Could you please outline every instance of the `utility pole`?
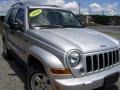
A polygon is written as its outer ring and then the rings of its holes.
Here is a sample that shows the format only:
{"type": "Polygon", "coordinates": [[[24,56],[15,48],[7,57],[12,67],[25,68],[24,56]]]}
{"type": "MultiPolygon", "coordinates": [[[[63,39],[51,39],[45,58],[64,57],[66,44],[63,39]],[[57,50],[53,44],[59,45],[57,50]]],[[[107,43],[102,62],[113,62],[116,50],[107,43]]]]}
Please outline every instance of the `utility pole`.
{"type": "Polygon", "coordinates": [[[80,0],[79,1],[79,16],[80,14],[80,8],[81,4],[80,6],[80,0]]]}
{"type": "Polygon", "coordinates": [[[103,13],[102,13],[104,17],[105,13],[103,9],[103,13]]]}

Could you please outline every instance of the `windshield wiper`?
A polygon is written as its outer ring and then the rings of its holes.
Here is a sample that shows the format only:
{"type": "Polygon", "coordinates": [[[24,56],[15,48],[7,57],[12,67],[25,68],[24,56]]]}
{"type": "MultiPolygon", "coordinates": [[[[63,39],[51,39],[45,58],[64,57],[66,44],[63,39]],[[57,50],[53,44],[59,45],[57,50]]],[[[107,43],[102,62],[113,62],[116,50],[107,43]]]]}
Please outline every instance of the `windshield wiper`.
{"type": "Polygon", "coordinates": [[[60,25],[41,25],[39,26],[33,26],[35,27],[48,28],[62,28],[64,26],[60,25]]]}
{"type": "Polygon", "coordinates": [[[82,28],[82,26],[76,25],[43,25],[37,26],[37,25],[33,27],[47,28],[82,28]]]}
{"type": "Polygon", "coordinates": [[[63,27],[72,28],[82,28],[82,26],[76,25],[62,25],[63,27]]]}

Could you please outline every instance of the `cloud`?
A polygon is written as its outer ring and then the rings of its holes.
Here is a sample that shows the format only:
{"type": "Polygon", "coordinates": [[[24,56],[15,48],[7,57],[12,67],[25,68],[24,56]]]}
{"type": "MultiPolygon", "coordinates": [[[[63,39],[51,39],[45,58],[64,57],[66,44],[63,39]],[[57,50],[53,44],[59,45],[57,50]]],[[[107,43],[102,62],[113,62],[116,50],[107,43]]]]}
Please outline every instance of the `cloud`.
{"type": "Polygon", "coordinates": [[[118,10],[118,3],[116,2],[112,4],[107,4],[107,3],[103,5],[105,14],[110,15],[115,15],[119,13],[118,10]]]}
{"type": "Polygon", "coordinates": [[[81,8],[80,13],[84,15],[89,15],[89,9],[87,8],[81,8]]]}
{"type": "Polygon", "coordinates": [[[2,12],[6,12],[10,7],[12,5],[17,2],[15,1],[17,0],[4,0],[6,1],[1,1],[0,6],[0,11],[2,12]]]}
{"type": "Polygon", "coordinates": [[[114,15],[118,14],[118,4],[119,3],[115,2],[112,4],[106,3],[99,5],[101,4],[95,3],[90,4],[88,9],[89,9],[90,14],[101,14],[110,15],[114,15]]]}
{"type": "Polygon", "coordinates": [[[79,10],[79,6],[77,2],[73,1],[70,2],[66,3],[62,6],[62,7],[67,9],[70,10],[76,14],[78,14],[79,10]]]}
{"type": "Polygon", "coordinates": [[[103,9],[101,5],[97,3],[93,3],[89,5],[90,10],[93,12],[101,12],[103,9]]]}
{"type": "Polygon", "coordinates": [[[69,9],[78,9],[79,7],[79,5],[74,1],[66,3],[63,7],[69,9]]]}

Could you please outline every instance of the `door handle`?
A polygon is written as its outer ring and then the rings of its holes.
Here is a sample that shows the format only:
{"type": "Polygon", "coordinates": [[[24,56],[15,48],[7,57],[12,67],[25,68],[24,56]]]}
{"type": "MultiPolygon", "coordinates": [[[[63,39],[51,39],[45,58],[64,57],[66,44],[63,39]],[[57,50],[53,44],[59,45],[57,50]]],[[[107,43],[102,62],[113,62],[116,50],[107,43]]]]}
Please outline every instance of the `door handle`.
{"type": "Polygon", "coordinates": [[[30,40],[24,39],[25,42],[26,40],[26,42],[30,40]]]}

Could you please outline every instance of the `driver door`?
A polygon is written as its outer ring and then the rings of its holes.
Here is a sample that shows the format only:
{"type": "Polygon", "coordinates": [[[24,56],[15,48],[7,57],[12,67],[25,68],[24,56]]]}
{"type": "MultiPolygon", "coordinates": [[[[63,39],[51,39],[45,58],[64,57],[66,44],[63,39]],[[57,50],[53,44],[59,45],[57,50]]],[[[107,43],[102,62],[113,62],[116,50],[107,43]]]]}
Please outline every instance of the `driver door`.
{"type": "Polygon", "coordinates": [[[11,40],[9,40],[12,45],[12,48],[16,55],[20,57],[20,59],[21,59],[25,62],[26,62],[25,59],[26,61],[27,48],[26,50],[27,42],[25,39],[26,33],[24,32],[25,30],[25,9],[23,8],[19,8],[15,16],[14,22],[12,23],[17,23],[15,22],[20,21],[22,24],[22,28],[21,26],[20,30],[14,30],[16,29],[12,30],[12,31],[9,36],[8,38],[11,40]]]}

